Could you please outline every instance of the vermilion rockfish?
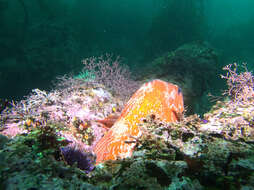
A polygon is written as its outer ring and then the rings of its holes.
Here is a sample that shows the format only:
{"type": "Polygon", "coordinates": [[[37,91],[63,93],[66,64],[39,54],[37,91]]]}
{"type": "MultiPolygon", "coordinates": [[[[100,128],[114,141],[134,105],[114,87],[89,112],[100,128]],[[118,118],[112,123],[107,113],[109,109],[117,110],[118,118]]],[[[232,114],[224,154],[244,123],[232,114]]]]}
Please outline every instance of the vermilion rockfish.
{"type": "Polygon", "coordinates": [[[96,145],[94,149],[94,152],[97,156],[96,162],[97,164],[107,160],[115,160],[118,158],[125,158],[131,156],[136,143],[126,143],[134,140],[134,138],[138,139],[142,134],[139,125],[143,119],[150,115],[154,115],[157,119],[158,118],[163,122],[175,122],[179,120],[179,115],[181,115],[184,110],[183,98],[182,93],[179,87],[170,83],[159,80],[153,80],[153,81],[143,84],[140,89],[138,89],[127,103],[122,112],[120,116],[109,130],[96,145]]]}

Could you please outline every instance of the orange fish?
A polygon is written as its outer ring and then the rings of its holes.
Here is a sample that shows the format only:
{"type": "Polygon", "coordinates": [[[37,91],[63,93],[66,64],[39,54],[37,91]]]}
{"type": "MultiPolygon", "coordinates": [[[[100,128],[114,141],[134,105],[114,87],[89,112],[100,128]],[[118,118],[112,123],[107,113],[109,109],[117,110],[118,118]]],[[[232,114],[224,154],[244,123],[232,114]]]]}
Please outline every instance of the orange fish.
{"type": "Polygon", "coordinates": [[[94,152],[97,156],[96,164],[100,163],[107,160],[115,160],[118,158],[123,158],[130,157],[136,144],[133,140],[137,138],[141,137],[142,133],[139,126],[143,119],[150,115],[156,115],[154,116],[164,122],[174,122],[179,120],[178,114],[180,114],[184,111],[183,96],[179,87],[170,83],[159,80],[154,80],[144,84],[138,89],[127,103],[122,112],[120,116],[114,124],[109,130],[99,141],[94,148],[94,152]],[[126,143],[128,142],[134,142],[132,143],[126,143]]]}

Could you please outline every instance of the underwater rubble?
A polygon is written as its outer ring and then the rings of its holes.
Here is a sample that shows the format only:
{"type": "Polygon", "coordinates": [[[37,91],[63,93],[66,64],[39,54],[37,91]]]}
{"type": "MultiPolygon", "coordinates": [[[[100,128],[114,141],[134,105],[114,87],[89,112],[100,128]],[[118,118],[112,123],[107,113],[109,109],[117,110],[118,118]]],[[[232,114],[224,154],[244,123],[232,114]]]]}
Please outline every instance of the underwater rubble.
{"type": "Polygon", "coordinates": [[[149,115],[139,123],[139,128],[142,132],[142,136],[134,140],[136,144],[132,156],[123,159],[109,160],[96,165],[96,156],[92,151],[93,147],[108,130],[104,118],[114,115],[119,115],[122,109],[123,103],[115,97],[103,86],[96,84],[90,84],[81,87],[55,91],[48,93],[37,89],[24,101],[12,103],[13,107],[4,109],[1,114],[0,131],[0,189],[79,189],[104,190],[108,189],[115,190],[133,189],[184,190],[220,189],[245,190],[254,188],[254,99],[250,97],[244,101],[237,101],[227,98],[217,102],[208,113],[201,117],[197,114],[181,117],[180,121],[172,123],[163,122],[154,115],[149,115]]]}

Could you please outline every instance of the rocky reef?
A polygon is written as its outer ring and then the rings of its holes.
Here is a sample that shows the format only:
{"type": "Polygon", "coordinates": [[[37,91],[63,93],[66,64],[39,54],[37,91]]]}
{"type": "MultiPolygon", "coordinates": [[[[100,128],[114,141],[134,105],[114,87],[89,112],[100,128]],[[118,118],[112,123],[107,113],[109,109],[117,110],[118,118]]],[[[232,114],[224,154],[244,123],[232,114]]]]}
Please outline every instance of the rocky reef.
{"type": "Polygon", "coordinates": [[[254,187],[252,181],[254,172],[253,168],[254,160],[254,147],[253,143],[254,137],[253,128],[250,121],[246,118],[244,113],[249,108],[244,109],[238,113],[237,117],[246,123],[240,128],[238,122],[228,121],[223,120],[223,116],[217,114],[222,110],[229,110],[229,104],[225,103],[222,109],[221,102],[218,102],[210,113],[207,114],[210,116],[205,119],[200,119],[196,114],[185,118],[178,123],[166,124],[159,121],[152,116],[145,119],[140,127],[145,131],[143,137],[137,140],[137,145],[132,157],[128,159],[116,161],[110,161],[100,165],[96,169],[91,175],[90,181],[95,184],[101,184],[109,189],[113,186],[116,189],[214,189],[250,189],[254,187]],[[224,130],[218,130],[219,125],[224,130]],[[106,183],[109,179],[112,183],[106,183]]]}
{"type": "Polygon", "coordinates": [[[96,83],[92,83],[78,79],[69,79],[67,87],[49,92],[42,91],[37,89],[23,101],[9,103],[13,106],[5,106],[1,113],[0,124],[0,189],[24,189],[28,190],[43,189],[92,189],[105,190],[144,189],[151,190],[155,189],[162,190],[203,190],[218,189],[243,190],[254,189],[254,167],[254,103],[252,75],[247,72],[238,74],[227,66],[229,74],[225,76],[229,88],[226,92],[227,96],[216,102],[212,109],[201,117],[197,114],[191,115],[176,115],[179,121],[170,123],[162,120],[154,114],[147,114],[137,125],[142,135],[138,138],[133,138],[133,142],[128,141],[124,143],[136,143],[133,152],[129,157],[101,162],[96,164],[96,156],[93,151],[93,147],[108,131],[114,121],[121,112],[124,103],[104,86],[96,83]]]}
{"type": "Polygon", "coordinates": [[[232,109],[232,102],[224,101],[216,104],[210,112],[205,115],[205,119],[202,119],[196,115],[185,117],[179,122],[173,123],[163,123],[152,115],[145,118],[139,126],[143,133],[142,137],[136,140],[137,144],[131,157],[124,159],[120,159],[113,161],[110,160],[95,166],[93,160],[94,158],[82,149],[70,149],[61,150],[69,143],[68,140],[59,136],[54,125],[50,124],[43,128],[38,128],[26,134],[19,135],[11,140],[1,135],[1,187],[7,189],[12,189],[15,187],[26,189],[35,188],[33,189],[53,188],[64,189],[62,188],[101,189],[194,189],[252,189],[254,186],[253,182],[254,172],[254,149],[253,140],[254,142],[253,117],[253,103],[249,102],[241,105],[238,109],[232,109]],[[63,156],[67,151],[69,156],[63,156]],[[73,160],[72,164],[68,159],[73,160]]]}

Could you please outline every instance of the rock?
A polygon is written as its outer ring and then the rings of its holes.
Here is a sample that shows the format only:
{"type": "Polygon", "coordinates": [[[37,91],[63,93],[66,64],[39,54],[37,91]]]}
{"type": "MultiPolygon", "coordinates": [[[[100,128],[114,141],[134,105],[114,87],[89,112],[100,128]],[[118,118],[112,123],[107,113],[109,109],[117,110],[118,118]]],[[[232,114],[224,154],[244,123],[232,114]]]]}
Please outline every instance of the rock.
{"type": "Polygon", "coordinates": [[[7,137],[3,135],[0,134],[0,149],[3,149],[4,145],[9,141],[7,137]]]}
{"type": "Polygon", "coordinates": [[[218,53],[213,49],[206,43],[193,42],[181,46],[174,51],[166,53],[166,54],[156,59],[145,68],[141,75],[139,79],[142,80],[159,79],[171,82],[178,85],[182,89],[185,103],[188,107],[188,112],[193,114],[194,113],[202,113],[209,110],[210,105],[208,101],[206,96],[208,92],[214,92],[215,89],[218,89],[218,84],[223,84],[215,82],[219,80],[219,76],[220,66],[218,60],[218,53]]]}

